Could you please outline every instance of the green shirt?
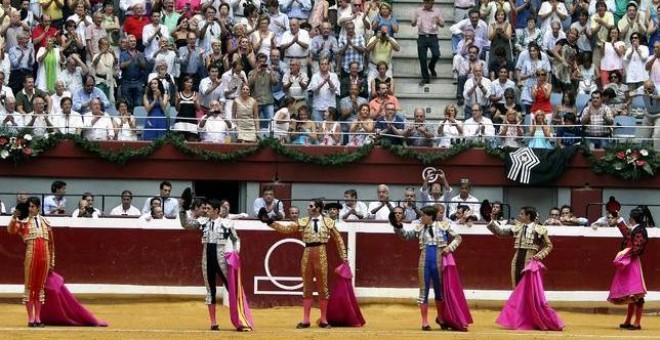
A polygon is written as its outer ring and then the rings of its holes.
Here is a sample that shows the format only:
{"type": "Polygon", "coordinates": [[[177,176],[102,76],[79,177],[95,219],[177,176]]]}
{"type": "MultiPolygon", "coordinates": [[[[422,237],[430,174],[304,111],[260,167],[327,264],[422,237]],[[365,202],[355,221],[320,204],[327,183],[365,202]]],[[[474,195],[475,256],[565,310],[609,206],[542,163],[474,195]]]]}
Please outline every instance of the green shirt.
{"type": "MultiPolygon", "coordinates": [[[[33,111],[32,100],[35,95],[44,98],[45,101],[48,96],[47,93],[39,89],[35,88],[34,90],[34,94],[30,96],[27,95],[24,89],[20,91],[16,97],[16,108],[22,107],[23,112],[28,113],[33,111]]],[[[46,108],[46,113],[50,108],[46,108]]]]}

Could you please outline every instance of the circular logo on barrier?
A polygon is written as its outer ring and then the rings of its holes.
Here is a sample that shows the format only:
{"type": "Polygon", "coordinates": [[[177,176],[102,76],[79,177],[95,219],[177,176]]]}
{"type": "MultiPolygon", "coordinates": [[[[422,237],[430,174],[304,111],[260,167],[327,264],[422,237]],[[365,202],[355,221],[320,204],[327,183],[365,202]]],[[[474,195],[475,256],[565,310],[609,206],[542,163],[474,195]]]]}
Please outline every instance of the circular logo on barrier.
{"type": "Polygon", "coordinates": [[[424,169],[423,170],[421,174],[423,180],[427,182],[435,182],[439,177],[439,175],[443,174],[443,171],[434,167],[428,167],[424,169]]]}
{"type": "Polygon", "coordinates": [[[266,275],[271,282],[276,286],[281,289],[286,290],[296,290],[301,289],[303,285],[302,283],[290,286],[289,285],[285,285],[276,280],[274,276],[271,274],[269,262],[270,258],[272,254],[275,249],[283,244],[288,243],[292,243],[301,245],[304,249],[305,244],[301,240],[292,238],[287,238],[278,241],[271,246],[268,250],[264,259],[264,266],[266,275]]]}

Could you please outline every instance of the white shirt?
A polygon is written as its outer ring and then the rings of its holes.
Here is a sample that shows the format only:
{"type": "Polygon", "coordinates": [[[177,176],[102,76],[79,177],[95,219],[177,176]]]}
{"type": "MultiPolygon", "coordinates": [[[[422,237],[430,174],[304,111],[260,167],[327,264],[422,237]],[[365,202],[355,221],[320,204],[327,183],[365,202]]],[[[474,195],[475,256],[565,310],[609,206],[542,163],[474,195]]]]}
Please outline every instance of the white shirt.
{"type": "Polygon", "coordinates": [[[221,80],[221,84],[220,86],[224,94],[225,92],[230,91],[235,88],[237,90],[227,96],[228,99],[234,99],[240,95],[240,88],[242,83],[248,83],[246,75],[244,71],[241,71],[239,75],[234,74],[233,70],[230,70],[222,74],[221,80]]]}
{"type": "Polygon", "coordinates": [[[209,76],[200,81],[199,89],[199,93],[201,100],[201,106],[208,108],[210,105],[210,101],[217,100],[223,103],[226,101],[222,87],[222,85],[217,86],[213,91],[208,94],[205,94],[207,90],[213,86],[213,83],[209,76]]]}
{"type": "MultiPolygon", "coordinates": [[[[157,54],[153,60],[154,62],[154,73],[156,73],[156,65],[160,62],[164,61],[167,66],[167,73],[174,77],[179,77],[180,72],[180,68],[177,63],[177,57],[175,52],[171,50],[166,51],[168,52],[157,54]]],[[[156,49],[153,53],[154,56],[157,51],[156,49]]]]}
{"type": "MultiPolygon", "coordinates": [[[[381,220],[387,220],[389,219],[390,209],[387,204],[383,205],[383,207],[378,210],[375,214],[372,214],[371,211],[380,206],[382,202],[378,201],[374,201],[376,202],[370,202],[368,208],[367,207],[368,214],[368,218],[370,219],[381,220]]],[[[395,204],[394,203],[390,202],[394,208],[395,204]]]]}
{"type": "Polygon", "coordinates": [[[144,4],[144,0],[119,0],[119,6],[121,10],[127,11],[137,4],[144,4]]]}
{"type": "Polygon", "coordinates": [[[97,117],[90,112],[89,112],[83,116],[84,128],[84,136],[89,140],[110,140],[115,136],[114,127],[110,115],[104,112],[96,122],[92,126],[92,122],[97,117]]]}
{"type": "MultiPolygon", "coordinates": [[[[74,218],[87,218],[79,216],[80,211],[79,209],[75,209],[72,214],[71,217],[74,218]]],[[[100,215],[100,211],[96,208],[94,208],[94,212],[92,214],[91,218],[99,218],[100,215]]]]}
{"type": "Polygon", "coordinates": [[[452,188],[451,187],[447,190],[443,190],[443,194],[437,199],[436,199],[431,195],[430,191],[430,187],[425,190],[421,186],[419,190],[420,192],[421,199],[423,206],[432,206],[436,204],[441,204],[445,207],[446,207],[446,203],[442,202],[447,200],[447,195],[451,193],[452,192],[452,188]]]}
{"type": "Polygon", "coordinates": [[[67,115],[61,113],[53,115],[52,121],[53,125],[57,128],[60,133],[65,134],[76,134],[76,129],[84,129],[84,124],[82,116],[78,112],[72,111],[67,115]]]}
{"type": "Polygon", "coordinates": [[[479,104],[483,106],[487,105],[489,100],[490,93],[492,84],[490,80],[485,77],[482,77],[480,82],[483,86],[483,90],[477,85],[474,91],[470,94],[470,92],[475,85],[477,84],[474,78],[471,78],[466,81],[463,93],[463,96],[465,100],[465,105],[479,104]]]}
{"type": "Polygon", "coordinates": [[[149,39],[159,32],[161,33],[160,37],[156,37],[147,45],[145,45],[144,54],[146,59],[151,60],[155,51],[159,49],[159,43],[160,39],[169,39],[169,31],[167,27],[163,24],[159,24],[157,29],[153,24],[149,24],[144,26],[142,31],[143,43],[146,44],[149,39]]]}
{"type": "Polygon", "coordinates": [[[552,11],[552,4],[548,1],[544,1],[539,10],[538,15],[539,17],[546,14],[551,13],[546,19],[542,21],[540,27],[542,31],[546,32],[551,30],[551,22],[556,21],[562,22],[563,21],[558,14],[559,12],[566,17],[568,14],[567,10],[563,2],[557,2],[556,11],[552,11]]]}
{"type": "MultiPolygon", "coordinates": [[[[179,206],[177,199],[169,197],[164,200],[164,204],[161,197],[161,206],[163,207],[164,217],[173,218],[178,218],[179,206]]],[[[151,198],[148,198],[145,203],[142,209],[142,213],[150,216],[151,208],[150,204],[151,198]]],[[[153,197],[158,197],[157,195],[153,197]]]]}
{"type": "MultiPolygon", "coordinates": [[[[284,57],[306,57],[308,54],[308,49],[311,44],[311,40],[307,31],[300,28],[297,34],[299,42],[307,44],[308,48],[303,48],[297,43],[293,44],[284,51],[284,57]]],[[[287,31],[282,34],[280,45],[284,45],[289,43],[293,41],[295,35],[290,32],[292,31],[287,31]]]]}
{"type": "Polygon", "coordinates": [[[58,72],[58,79],[64,83],[64,87],[71,93],[73,93],[84,87],[83,86],[83,82],[82,67],[77,66],[72,74],[66,68],[58,72]]]}
{"type": "Polygon", "coordinates": [[[64,91],[62,95],[60,96],[55,93],[50,96],[52,103],[52,107],[50,111],[51,114],[57,114],[61,113],[61,109],[60,105],[63,98],[72,98],[71,93],[68,91],[64,91]]]}
{"type": "Polygon", "coordinates": [[[336,98],[340,93],[340,85],[339,80],[336,74],[332,72],[329,72],[330,80],[317,90],[316,89],[320,84],[324,82],[320,72],[313,75],[309,85],[308,86],[308,90],[312,91],[314,95],[313,104],[313,108],[316,110],[325,110],[329,107],[336,107],[336,98]],[[335,90],[330,89],[329,83],[333,84],[335,90]]]}
{"type": "Polygon", "coordinates": [[[10,132],[15,133],[24,126],[24,121],[22,116],[17,110],[11,113],[7,113],[5,108],[3,106],[1,111],[0,109],[0,125],[3,128],[8,129],[10,132]],[[4,121],[8,115],[13,115],[13,121],[5,124],[4,121]]]}
{"type": "Polygon", "coordinates": [[[225,143],[225,139],[227,130],[229,130],[229,126],[222,115],[216,115],[218,116],[206,118],[206,123],[204,127],[200,127],[199,131],[201,134],[201,140],[204,142],[225,143]]]}
{"type": "MultiPolygon", "coordinates": [[[[363,218],[367,218],[369,214],[368,211],[366,204],[360,201],[356,201],[355,204],[354,208],[356,212],[356,213],[361,214],[363,218]]],[[[347,203],[343,203],[342,208],[339,213],[339,217],[341,218],[352,209],[345,204],[347,203]]],[[[344,219],[349,220],[356,220],[360,219],[356,216],[357,215],[351,214],[346,218],[344,219]]]]}
{"type": "Polygon", "coordinates": [[[481,220],[480,210],[480,206],[479,200],[475,197],[469,194],[466,199],[462,199],[459,194],[450,199],[451,203],[449,205],[449,214],[450,216],[456,213],[458,205],[464,205],[468,206],[471,211],[472,215],[476,217],[479,220],[481,220]]]}
{"type": "Polygon", "coordinates": [[[113,208],[109,214],[111,216],[135,216],[139,217],[141,215],[141,211],[137,208],[135,206],[131,205],[128,210],[124,210],[123,205],[119,204],[117,207],[113,208]]]}
{"type": "Polygon", "coordinates": [[[626,82],[629,83],[643,82],[649,79],[649,73],[645,67],[645,63],[649,55],[649,51],[647,47],[643,45],[639,47],[639,53],[633,50],[632,46],[628,48],[624,55],[625,65],[626,63],[625,72],[626,82]]]}
{"type": "Polygon", "coordinates": [[[29,127],[28,125],[32,119],[34,112],[26,113],[23,118],[23,122],[22,126],[32,130],[32,135],[42,137],[47,134],[47,127],[46,118],[48,118],[52,125],[51,117],[45,112],[37,116],[34,122],[33,126],[29,127]]]}
{"type": "MultiPolygon", "coordinates": [[[[203,37],[200,37],[200,42],[199,46],[203,48],[205,52],[213,51],[211,44],[214,39],[220,40],[221,31],[221,27],[218,23],[214,21],[213,23],[209,24],[207,28],[203,37]]],[[[200,30],[206,25],[206,19],[199,21],[198,26],[200,30]]]]}
{"type": "Polygon", "coordinates": [[[495,131],[494,126],[492,122],[489,118],[482,116],[480,122],[476,122],[474,118],[470,118],[464,122],[463,127],[463,136],[467,139],[473,138],[475,136],[495,136],[495,131]],[[484,130],[482,134],[481,127],[483,124],[484,130]]]}

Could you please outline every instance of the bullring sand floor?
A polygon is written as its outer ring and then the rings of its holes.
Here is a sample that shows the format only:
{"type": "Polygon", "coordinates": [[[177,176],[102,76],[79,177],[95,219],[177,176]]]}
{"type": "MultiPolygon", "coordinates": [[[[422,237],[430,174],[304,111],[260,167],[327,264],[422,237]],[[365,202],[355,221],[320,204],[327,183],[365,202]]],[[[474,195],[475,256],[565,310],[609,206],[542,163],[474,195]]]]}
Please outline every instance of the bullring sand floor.
{"type": "MultiPolygon", "coordinates": [[[[367,323],[363,328],[335,328],[326,330],[315,327],[304,330],[296,330],[295,326],[301,315],[301,307],[284,307],[257,309],[252,310],[255,322],[255,331],[250,333],[238,333],[230,327],[227,308],[219,306],[218,315],[221,333],[208,331],[208,319],[205,306],[199,301],[112,302],[106,303],[95,299],[86,306],[99,318],[109,322],[109,328],[49,327],[41,329],[27,328],[24,307],[19,303],[3,301],[0,305],[0,333],[3,339],[193,339],[220,338],[269,339],[313,339],[330,338],[343,340],[350,339],[382,338],[405,339],[439,337],[457,339],[547,339],[563,338],[584,339],[660,339],[660,317],[655,313],[645,316],[642,323],[643,329],[639,331],[620,330],[617,325],[622,322],[623,316],[619,314],[599,314],[560,310],[559,315],[567,326],[563,332],[514,332],[503,329],[494,322],[499,312],[494,309],[471,309],[475,322],[467,333],[441,331],[436,324],[432,332],[421,332],[418,309],[414,305],[392,304],[369,304],[361,307],[367,323]]],[[[318,309],[313,309],[312,318],[318,318],[318,309]]]]}

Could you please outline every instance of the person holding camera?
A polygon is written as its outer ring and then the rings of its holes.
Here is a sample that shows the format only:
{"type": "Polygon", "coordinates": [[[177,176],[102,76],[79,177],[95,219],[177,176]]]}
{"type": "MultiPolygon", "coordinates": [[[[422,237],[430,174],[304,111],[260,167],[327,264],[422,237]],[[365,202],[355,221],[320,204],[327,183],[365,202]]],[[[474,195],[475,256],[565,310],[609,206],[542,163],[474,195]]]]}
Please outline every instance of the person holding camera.
{"type": "Polygon", "coordinates": [[[71,217],[76,218],[98,218],[101,214],[100,210],[96,209],[93,205],[94,201],[94,196],[88,192],[83,194],[80,201],[79,200],[78,209],[74,210],[71,217]]]}
{"type": "Polygon", "coordinates": [[[433,126],[425,120],[425,110],[419,107],[414,109],[414,122],[408,125],[404,131],[403,134],[406,139],[407,146],[418,146],[431,147],[435,138],[435,132],[433,126]]]}
{"type": "Polygon", "coordinates": [[[218,100],[213,100],[210,104],[210,109],[207,115],[204,116],[200,122],[198,128],[202,142],[223,143],[227,143],[231,141],[230,136],[228,133],[233,127],[232,121],[228,119],[222,110],[222,105],[218,100]]]}
{"type": "Polygon", "coordinates": [[[212,42],[215,40],[220,40],[221,31],[221,27],[219,23],[220,19],[216,17],[217,10],[212,6],[208,6],[204,11],[205,18],[199,21],[198,25],[200,28],[198,34],[200,41],[200,45],[204,50],[205,53],[212,51],[212,42]]]}
{"type": "Polygon", "coordinates": [[[74,210],[73,214],[72,215],[73,218],[98,218],[99,214],[95,211],[94,207],[89,205],[88,201],[82,198],[79,202],[78,209],[74,210]]]}
{"type": "Polygon", "coordinates": [[[388,27],[383,25],[377,35],[371,38],[367,44],[366,52],[369,56],[369,61],[368,78],[370,82],[379,76],[378,65],[381,61],[387,64],[386,77],[392,78],[392,60],[393,52],[398,52],[400,49],[400,45],[393,37],[388,34],[388,27]]]}

